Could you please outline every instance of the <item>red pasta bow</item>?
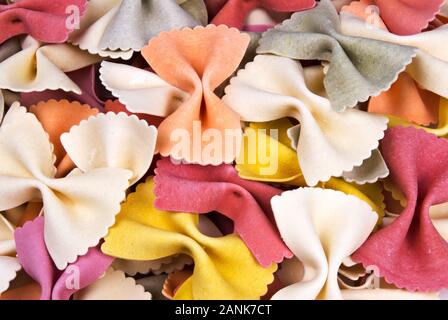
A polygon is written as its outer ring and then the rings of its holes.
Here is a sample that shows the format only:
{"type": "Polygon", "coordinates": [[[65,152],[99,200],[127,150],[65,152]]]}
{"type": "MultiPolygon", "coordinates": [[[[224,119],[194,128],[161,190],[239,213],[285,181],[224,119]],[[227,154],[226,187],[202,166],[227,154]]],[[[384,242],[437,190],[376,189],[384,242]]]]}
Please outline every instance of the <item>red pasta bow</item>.
{"type": "Polygon", "coordinates": [[[212,23],[217,25],[224,24],[230,27],[234,27],[241,30],[243,27],[246,19],[250,12],[256,8],[260,8],[276,12],[293,12],[305,10],[315,6],[315,0],[227,0],[208,0],[206,2],[210,16],[214,16],[212,23]]]}
{"type": "Polygon", "coordinates": [[[281,262],[284,257],[291,258],[292,254],[281,239],[276,228],[270,203],[272,197],[281,193],[282,191],[273,187],[260,183],[241,179],[233,166],[224,164],[219,166],[177,165],[172,163],[168,157],[157,162],[156,176],[154,180],[156,184],[154,192],[156,196],[155,206],[160,209],[172,211],[198,213],[205,213],[216,211],[233,220],[235,231],[246,244],[260,264],[266,267],[275,262],[281,262]]]}
{"type": "Polygon", "coordinates": [[[407,206],[396,220],[390,225],[374,234],[354,255],[353,259],[358,262],[362,262],[364,266],[375,266],[388,282],[409,290],[436,291],[448,287],[448,243],[436,230],[430,218],[429,211],[431,206],[448,202],[448,140],[440,139],[433,135],[411,127],[407,128],[397,127],[388,130],[382,143],[382,154],[388,165],[393,182],[403,193],[407,201],[407,206]]]}
{"type": "Polygon", "coordinates": [[[352,1],[349,6],[344,8],[343,11],[348,11],[363,16],[363,18],[370,20],[374,19],[379,14],[382,20],[380,23],[384,22],[388,29],[392,32],[399,35],[410,35],[419,33],[428,26],[429,23],[433,20],[443,4],[444,0],[362,0],[358,1],[352,1]]]}
{"type": "Polygon", "coordinates": [[[62,43],[66,41],[70,32],[74,30],[69,26],[72,22],[74,26],[77,21],[71,21],[71,18],[76,19],[80,19],[85,13],[87,4],[87,0],[60,0],[56,1],[40,0],[24,0],[7,5],[0,5],[0,44],[16,35],[27,34],[40,41],[50,43],[62,43]]]}

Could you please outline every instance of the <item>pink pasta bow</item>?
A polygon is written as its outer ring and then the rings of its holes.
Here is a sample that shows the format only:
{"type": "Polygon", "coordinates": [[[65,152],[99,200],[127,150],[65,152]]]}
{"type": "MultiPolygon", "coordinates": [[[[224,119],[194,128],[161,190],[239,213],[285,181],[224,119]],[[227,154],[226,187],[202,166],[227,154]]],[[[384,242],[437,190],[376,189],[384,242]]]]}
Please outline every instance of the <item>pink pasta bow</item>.
{"type": "Polygon", "coordinates": [[[382,144],[382,154],[387,163],[391,173],[391,178],[394,183],[403,193],[407,202],[405,209],[393,223],[373,235],[354,255],[353,259],[358,262],[362,262],[365,267],[374,266],[378,268],[381,276],[398,287],[410,290],[435,291],[448,287],[448,243],[436,230],[430,218],[429,210],[431,206],[448,202],[448,140],[439,138],[422,130],[411,127],[405,128],[397,127],[388,130],[382,144]]]}
{"type": "Polygon", "coordinates": [[[16,35],[27,34],[40,41],[50,43],[62,43],[66,41],[70,32],[74,29],[86,10],[87,0],[60,0],[56,1],[40,0],[24,0],[6,5],[0,5],[0,44],[16,35]]]}
{"type": "Polygon", "coordinates": [[[68,300],[75,292],[88,286],[94,282],[104,274],[113,261],[112,257],[107,256],[100,251],[98,247],[93,247],[89,249],[85,255],[79,257],[77,261],[71,264],[63,271],[57,270],[46,248],[44,237],[44,221],[43,217],[39,217],[34,220],[26,223],[23,227],[15,230],[15,237],[18,259],[28,275],[41,285],[41,300],[68,300]],[[72,286],[70,277],[77,277],[78,282],[73,282],[72,286]]]}
{"type": "MultiPolygon", "coordinates": [[[[433,20],[443,4],[444,0],[361,0],[359,1],[352,1],[348,7],[343,8],[343,11],[348,11],[364,17],[371,22],[375,21],[379,15],[389,30],[394,33],[400,35],[410,35],[419,33],[428,26],[429,22],[433,20]]],[[[382,21],[378,21],[382,25],[382,21]]]]}
{"type": "Polygon", "coordinates": [[[155,182],[156,182],[155,193],[156,197],[155,206],[160,209],[172,211],[198,213],[205,213],[216,211],[233,220],[235,231],[246,244],[260,264],[267,267],[274,262],[281,262],[284,257],[291,258],[292,254],[281,239],[276,228],[270,203],[272,197],[280,194],[281,190],[272,187],[258,182],[246,181],[240,178],[232,165],[211,166],[189,165],[177,165],[172,163],[168,157],[157,163],[155,182]]]}
{"type": "Polygon", "coordinates": [[[218,25],[223,24],[240,29],[240,31],[243,27],[246,19],[250,12],[256,8],[260,8],[276,12],[294,12],[309,9],[315,6],[315,0],[227,0],[208,0],[206,2],[210,16],[214,16],[212,23],[218,25]]]}

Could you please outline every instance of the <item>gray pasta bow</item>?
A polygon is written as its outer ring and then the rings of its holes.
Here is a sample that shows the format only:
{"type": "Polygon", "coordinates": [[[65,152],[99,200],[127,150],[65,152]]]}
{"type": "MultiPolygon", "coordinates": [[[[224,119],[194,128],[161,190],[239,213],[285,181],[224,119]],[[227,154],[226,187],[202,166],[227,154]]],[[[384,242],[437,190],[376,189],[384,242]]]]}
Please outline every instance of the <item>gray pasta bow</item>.
{"type": "Polygon", "coordinates": [[[115,16],[108,26],[100,42],[100,48],[104,50],[127,50],[140,51],[142,47],[146,45],[148,41],[159,34],[160,32],[178,28],[191,27],[207,23],[207,12],[203,0],[123,0],[115,16]]]}
{"type": "Polygon", "coordinates": [[[342,35],[340,31],[340,19],[334,6],[330,0],[322,0],[316,8],[310,10],[293,14],[289,20],[285,20],[282,24],[264,33],[257,50],[257,54],[273,54],[294,59],[327,61],[329,65],[324,81],[324,85],[334,110],[340,111],[356,106],[358,102],[363,102],[389,88],[396,80],[399,74],[405,70],[407,65],[411,63],[416,54],[416,48],[369,39],[342,35]]]}

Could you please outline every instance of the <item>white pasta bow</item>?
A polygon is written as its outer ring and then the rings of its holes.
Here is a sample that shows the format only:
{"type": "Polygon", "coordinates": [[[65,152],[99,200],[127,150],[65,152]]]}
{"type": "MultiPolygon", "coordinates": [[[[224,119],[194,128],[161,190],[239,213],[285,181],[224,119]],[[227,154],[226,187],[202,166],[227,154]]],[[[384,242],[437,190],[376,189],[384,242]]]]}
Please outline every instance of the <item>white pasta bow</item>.
{"type": "Polygon", "coordinates": [[[150,292],[145,292],[145,288],[141,285],[136,283],[135,279],[125,276],[124,271],[114,270],[111,266],[103,276],[87,287],[79,291],[74,294],[74,300],[151,300],[152,296],[150,292]]]}
{"type": "MultiPolygon", "coordinates": [[[[333,109],[328,99],[312,93],[305,84],[304,73],[300,63],[288,58],[266,55],[257,55],[254,61],[250,63],[233,78],[225,90],[226,94],[222,100],[240,115],[243,121],[256,122],[266,122],[288,117],[296,118],[301,124],[290,129],[288,134],[292,141],[292,146],[297,148],[300,167],[307,184],[314,187],[319,181],[327,181],[332,177],[339,177],[357,167],[361,166],[365,160],[369,159],[383,137],[387,126],[387,118],[354,109],[349,109],[339,113],[333,109]]],[[[387,167],[383,171],[388,175],[387,167]]]]}
{"type": "Polygon", "coordinates": [[[151,164],[155,151],[157,136],[157,129],[153,126],[148,126],[146,122],[138,119],[135,115],[129,116],[124,113],[115,114],[110,112],[106,114],[100,114],[83,121],[77,126],[72,127],[70,132],[66,133],[61,136],[61,141],[67,153],[79,169],[86,172],[94,169],[106,167],[127,169],[132,172],[132,176],[130,180],[131,184],[136,183],[148,170],[151,164]]]}
{"type": "MultiPolygon", "coordinates": [[[[21,270],[21,267],[15,255],[16,251],[15,247],[14,234],[14,228],[12,224],[5,218],[0,211],[0,294],[8,289],[10,283],[16,276],[17,271],[21,270]]],[[[4,99],[2,93],[0,89],[0,123],[2,122],[4,110],[4,99]]]]}
{"type": "Polygon", "coordinates": [[[310,299],[342,299],[342,294],[338,284],[338,271],[343,261],[351,255],[368,237],[375,227],[378,217],[368,204],[355,197],[338,191],[315,188],[301,188],[285,192],[279,196],[275,196],[271,201],[276,222],[283,240],[298,259],[303,263],[304,275],[302,280],[280,290],[274,295],[273,299],[299,300],[310,299]]]}
{"type": "Polygon", "coordinates": [[[38,199],[42,199],[45,224],[44,237],[47,248],[58,269],[63,269],[98,243],[108,233],[108,228],[114,224],[115,216],[120,210],[120,203],[124,200],[126,191],[130,185],[146,173],[152,160],[156,136],[156,129],[139,120],[134,116],[130,117],[122,113],[117,115],[111,113],[90,118],[74,128],[64,136],[64,146],[68,154],[78,167],[67,176],[59,179],[55,178],[56,169],[54,165],[55,158],[52,145],[47,134],[35,116],[22,107],[18,103],[14,103],[6,114],[0,129],[0,211],[17,207],[24,203],[38,199]],[[140,148],[139,153],[127,153],[135,148],[140,148]]]}
{"type": "Polygon", "coordinates": [[[78,85],[69,78],[65,73],[77,70],[93,64],[100,61],[100,57],[92,55],[70,44],[43,44],[28,35],[22,42],[22,50],[14,54],[0,63],[0,88],[7,89],[17,92],[28,92],[60,89],[81,94],[81,90],[78,85]]]}
{"type": "Polygon", "coordinates": [[[16,251],[15,247],[14,234],[14,228],[10,222],[0,213],[0,294],[7,290],[11,281],[16,277],[16,273],[21,269],[21,267],[15,255],[16,251]]]}

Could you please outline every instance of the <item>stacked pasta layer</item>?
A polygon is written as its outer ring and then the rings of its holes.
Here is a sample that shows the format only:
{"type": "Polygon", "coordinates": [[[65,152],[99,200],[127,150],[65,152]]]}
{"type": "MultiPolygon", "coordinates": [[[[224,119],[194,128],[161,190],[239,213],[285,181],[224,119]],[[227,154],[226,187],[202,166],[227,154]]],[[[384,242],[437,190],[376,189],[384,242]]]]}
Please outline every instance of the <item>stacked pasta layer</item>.
{"type": "Polygon", "coordinates": [[[441,0],[89,0],[0,0],[0,299],[90,300],[211,299],[440,299],[448,285],[448,5],[441,0]]]}

